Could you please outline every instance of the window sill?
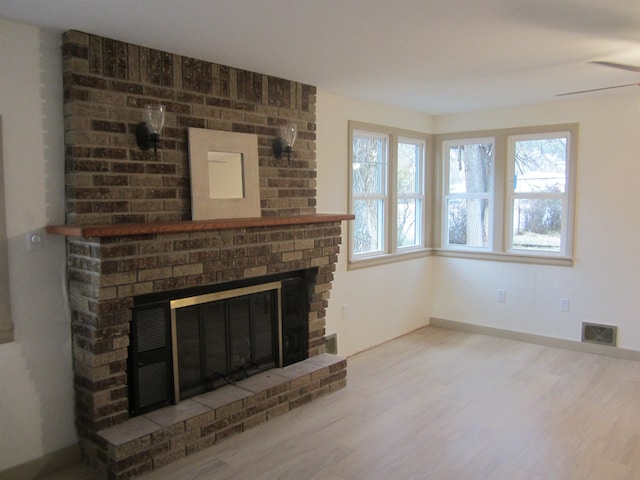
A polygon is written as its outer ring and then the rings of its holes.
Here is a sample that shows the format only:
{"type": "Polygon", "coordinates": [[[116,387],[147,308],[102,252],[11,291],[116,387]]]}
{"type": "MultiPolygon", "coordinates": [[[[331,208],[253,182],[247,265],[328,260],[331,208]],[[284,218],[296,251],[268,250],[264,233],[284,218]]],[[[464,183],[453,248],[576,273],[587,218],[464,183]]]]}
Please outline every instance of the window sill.
{"type": "Polygon", "coordinates": [[[574,261],[573,257],[559,256],[530,255],[510,253],[479,252],[425,248],[418,250],[413,250],[409,252],[390,254],[359,260],[349,260],[347,267],[348,271],[372,267],[430,256],[450,258],[461,258],[465,259],[525,264],[569,267],[573,267],[574,261]]]}
{"type": "Polygon", "coordinates": [[[429,256],[433,253],[431,248],[423,248],[409,251],[382,255],[359,260],[349,260],[347,267],[347,270],[354,270],[371,267],[387,264],[429,256]]]}
{"type": "Polygon", "coordinates": [[[572,267],[574,263],[573,257],[559,256],[527,255],[525,254],[486,252],[477,252],[456,250],[434,249],[433,254],[434,256],[454,258],[460,258],[491,261],[495,261],[515,263],[543,265],[555,266],[572,267]]]}

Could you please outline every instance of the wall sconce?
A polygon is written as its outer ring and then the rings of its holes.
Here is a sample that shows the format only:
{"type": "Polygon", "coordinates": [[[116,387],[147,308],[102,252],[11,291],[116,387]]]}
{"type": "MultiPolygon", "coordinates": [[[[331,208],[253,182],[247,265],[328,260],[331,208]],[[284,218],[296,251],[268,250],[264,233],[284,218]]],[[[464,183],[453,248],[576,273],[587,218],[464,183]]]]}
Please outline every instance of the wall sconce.
{"type": "Polygon", "coordinates": [[[145,108],[145,118],[146,122],[139,123],[136,129],[136,137],[138,146],[144,151],[146,151],[153,147],[155,156],[157,157],[157,148],[164,123],[165,115],[165,105],[157,104],[148,104],[145,108]]]}
{"type": "Polygon", "coordinates": [[[279,126],[279,137],[274,140],[273,145],[273,151],[276,159],[281,159],[286,151],[288,161],[290,162],[290,154],[297,137],[297,125],[294,123],[289,123],[286,125],[279,126]]]}

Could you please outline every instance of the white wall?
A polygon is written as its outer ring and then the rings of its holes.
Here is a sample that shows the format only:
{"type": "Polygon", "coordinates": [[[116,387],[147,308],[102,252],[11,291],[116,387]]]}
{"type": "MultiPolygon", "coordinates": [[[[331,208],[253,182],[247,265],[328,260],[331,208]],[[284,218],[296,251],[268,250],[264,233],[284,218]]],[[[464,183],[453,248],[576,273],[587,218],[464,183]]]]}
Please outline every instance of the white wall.
{"type": "Polygon", "coordinates": [[[70,324],[63,290],[65,258],[64,238],[45,236],[43,250],[27,251],[27,232],[52,224],[64,223],[64,170],[61,55],[60,50],[60,36],[32,27],[0,19],[0,116],[2,116],[7,227],[12,315],[15,329],[15,341],[0,346],[0,471],[77,443],[74,425],[70,324]]]}
{"type": "Polygon", "coordinates": [[[640,282],[640,225],[637,220],[640,204],[640,94],[636,89],[626,94],[479,113],[438,117],[435,122],[438,133],[543,124],[580,122],[578,163],[575,267],[536,266],[473,260],[434,258],[432,316],[452,320],[572,340],[580,341],[582,320],[618,325],[619,347],[640,350],[640,309],[637,301],[640,282]],[[570,312],[561,314],[559,307],[561,297],[570,298],[570,312]],[[497,303],[497,288],[507,289],[507,303],[497,303]]]}
{"type": "MultiPolygon", "coordinates": [[[[327,312],[327,333],[337,333],[339,354],[349,355],[399,336],[427,324],[430,310],[430,258],[423,258],[356,270],[347,271],[347,222],[343,222],[343,239],[327,312]],[[348,314],[343,318],[343,305],[348,305],[348,314]]],[[[339,96],[319,90],[317,97],[317,144],[318,198],[317,212],[322,213],[348,213],[348,119],[428,133],[433,130],[433,118],[423,114],[339,96]]]]}

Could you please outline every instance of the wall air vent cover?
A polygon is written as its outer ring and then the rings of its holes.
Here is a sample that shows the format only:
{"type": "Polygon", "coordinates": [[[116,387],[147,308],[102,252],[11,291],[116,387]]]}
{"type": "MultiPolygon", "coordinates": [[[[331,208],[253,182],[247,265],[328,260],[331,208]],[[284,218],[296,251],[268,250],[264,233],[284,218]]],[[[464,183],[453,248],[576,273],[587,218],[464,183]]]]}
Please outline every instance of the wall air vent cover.
{"type": "Polygon", "coordinates": [[[333,333],[335,334],[332,334],[326,335],[326,353],[331,354],[337,355],[338,351],[337,340],[337,334],[333,333]]]}
{"type": "Polygon", "coordinates": [[[616,346],[617,342],[617,326],[598,324],[583,322],[582,325],[582,341],[585,342],[593,343],[610,346],[616,346]]]}

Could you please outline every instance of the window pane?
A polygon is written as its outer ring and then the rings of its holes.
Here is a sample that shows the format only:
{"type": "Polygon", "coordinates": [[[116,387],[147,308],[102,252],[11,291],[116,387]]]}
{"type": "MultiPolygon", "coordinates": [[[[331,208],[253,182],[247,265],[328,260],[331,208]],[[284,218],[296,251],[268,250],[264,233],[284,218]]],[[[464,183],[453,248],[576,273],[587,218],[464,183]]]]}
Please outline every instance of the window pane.
{"type": "Polygon", "coordinates": [[[562,199],[520,199],[514,199],[513,212],[513,248],[531,250],[560,252],[561,244],[562,210],[562,199]]]}
{"type": "Polygon", "coordinates": [[[398,179],[397,181],[399,194],[408,193],[422,193],[422,189],[420,183],[421,145],[414,143],[406,143],[400,142],[398,145],[398,164],[397,173],[398,179]]]}
{"type": "Polygon", "coordinates": [[[251,342],[250,327],[249,304],[249,297],[243,296],[228,300],[229,330],[229,353],[230,363],[229,368],[231,372],[237,369],[243,369],[251,365],[251,342]]]}
{"type": "Polygon", "coordinates": [[[361,254],[382,251],[384,248],[384,200],[380,199],[360,199],[354,201],[354,211],[355,215],[354,226],[353,246],[355,254],[361,254]]]}
{"type": "Polygon", "coordinates": [[[448,244],[453,245],[460,245],[478,247],[487,247],[489,238],[489,200],[481,198],[451,198],[447,200],[448,222],[448,244]]]}
{"type": "Polygon", "coordinates": [[[526,140],[519,140],[515,142],[514,192],[565,192],[566,186],[567,142],[566,136],[559,138],[549,138],[526,140]]]}
{"type": "Polygon", "coordinates": [[[176,331],[178,344],[180,347],[178,350],[179,380],[180,390],[185,390],[200,384],[201,378],[201,352],[200,347],[201,343],[198,310],[196,306],[177,309],[176,331]]]}
{"type": "Polygon", "coordinates": [[[226,306],[224,301],[219,301],[206,304],[201,306],[200,310],[203,320],[203,335],[206,340],[205,345],[205,370],[204,375],[208,378],[220,378],[228,373],[227,366],[226,323],[226,306]]]}
{"type": "Polygon", "coordinates": [[[399,199],[397,207],[398,222],[397,229],[397,247],[406,247],[422,245],[422,229],[420,221],[422,217],[422,200],[418,199],[399,199]]]}
{"type": "Polygon", "coordinates": [[[362,193],[385,194],[386,190],[387,154],[387,146],[386,137],[360,136],[354,135],[353,140],[353,178],[352,193],[362,193]]]}
{"type": "Polygon", "coordinates": [[[449,147],[449,193],[488,193],[493,191],[493,143],[478,143],[476,144],[466,144],[454,145],[449,147]]]}

